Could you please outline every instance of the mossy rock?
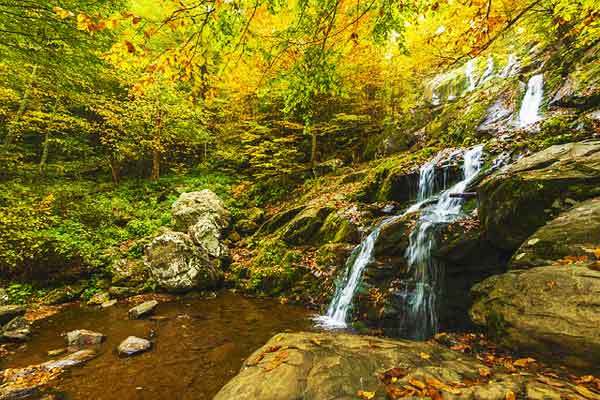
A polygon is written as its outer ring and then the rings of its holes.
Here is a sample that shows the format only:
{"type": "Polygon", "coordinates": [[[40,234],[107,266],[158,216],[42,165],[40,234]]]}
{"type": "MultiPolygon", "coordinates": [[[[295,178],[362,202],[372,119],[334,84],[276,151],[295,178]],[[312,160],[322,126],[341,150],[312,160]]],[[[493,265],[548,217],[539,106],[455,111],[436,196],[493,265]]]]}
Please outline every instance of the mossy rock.
{"type": "Polygon", "coordinates": [[[349,242],[354,243],[360,241],[360,234],[358,230],[358,226],[349,218],[345,216],[340,212],[331,212],[324,222],[318,233],[318,241],[325,243],[338,243],[349,242]]]}
{"type": "Polygon", "coordinates": [[[318,241],[318,234],[328,216],[335,208],[328,206],[312,206],[305,209],[294,217],[289,223],[282,228],[279,232],[280,238],[290,245],[300,245],[314,243],[318,241]]]}
{"type": "Polygon", "coordinates": [[[488,240],[496,247],[509,251],[514,251],[531,235],[540,227],[557,216],[561,212],[573,206],[573,202],[586,200],[600,195],[600,140],[554,146],[518,161],[506,170],[498,172],[482,182],[478,189],[480,201],[480,217],[488,240]]]}
{"type": "Polygon", "coordinates": [[[289,222],[304,209],[304,206],[295,206],[297,207],[290,208],[277,213],[267,220],[259,229],[256,233],[256,235],[263,236],[270,234],[281,228],[289,222]]]}
{"type": "Polygon", "coordinates": [[[403,256],[408,248],[410,234],[415,227],[416,224],[419,217],[419,212],[410,213],[393,219],[383,225],[380,229],[379,234],[374,249],[374,254],[376,258],[387,256],[403,256]]]}

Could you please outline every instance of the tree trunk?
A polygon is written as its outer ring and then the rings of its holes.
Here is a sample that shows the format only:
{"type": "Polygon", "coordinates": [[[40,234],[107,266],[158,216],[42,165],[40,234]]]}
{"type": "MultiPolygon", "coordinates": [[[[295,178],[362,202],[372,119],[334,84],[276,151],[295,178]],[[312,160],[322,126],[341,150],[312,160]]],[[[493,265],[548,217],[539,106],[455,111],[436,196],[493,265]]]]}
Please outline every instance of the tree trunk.
{"type": "Polygon", "coordinates": [[[117,159],[113,157],[111,157],[109,163],[111,171],[112,180],[115,185],[118,185],[120,180],[120,167],[119,163],[117,159]]]}
{"type": "Polygon", "coordinates": [[[317,144],[318,146],[316,132],[313,130],[311,133],[311,161],[310,159],[311,165],[311,169],[314,168],[317,160],[317,144]]]}
{"type": "MultiPolygon", "coordinates": [[[[14,119],[13,122],[19,122],[22,116],[25,112],[29,103],[29,99],[31,92],[31,88],[35,79],[37,72],[37,66],[34,66],[30,79],[29,85],[26,89],[22,100],[20,104],[14,119]]],[[[9,128],[6,135],[4,145],[11,145],[14,140],[14,135],[9,128]]]]}
{"type": "Polygon", "coordinates": [[[48,129],[45,134],[44,141],[42,145],[42,153],[39,164],[39,171],[40,175],[44,175],[45,168],[48,156],[49,144],[49,134],[48,129]]]}
{"type": "Polygon", "coordinates": [[[158,181],[160,177],[160,152],[159,150],[156,146],[153,150],[152,167],[152,172],[151,179],[154,181],[158,181]]]}

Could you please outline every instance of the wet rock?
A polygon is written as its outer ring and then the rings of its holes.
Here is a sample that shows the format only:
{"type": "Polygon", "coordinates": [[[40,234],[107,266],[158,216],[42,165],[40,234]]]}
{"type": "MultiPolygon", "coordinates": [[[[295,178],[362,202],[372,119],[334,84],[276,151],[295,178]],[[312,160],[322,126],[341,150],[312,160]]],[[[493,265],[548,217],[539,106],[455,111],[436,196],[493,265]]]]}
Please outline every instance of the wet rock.
{"type": "Polygon", "coordinates": [[[63,287],[54,289],[48,293],[41,299],[41,303],[47,305],[56,305],[66,303],[75,300],[81,293],[81,291],[75,290],[69,287],[63,287]]]}
{"type": "Polygon", "coordinates": [[[153,278],[161,288],[171,292],[182,292],[197,288],[202,289],[209,289],[217,287],[222,279],[222,271],[217,268],[205,250],[196,246],[187,234],[179,232],[167,232],[156,238],[150,243],[145,252],[145,261],[149,267],[153,278]]]}
{"type": "Polygon", "coordinates": [[[600,273],[585,266],[567,265],[552,265],[524,270],[517,270],[491,277],[472,288],[474,304],[470,312],[472,320],[477,324],[486,327],[491,335],[499,340],[501,344],[517,350],[524,350],[536,352],[543,356],[556,356],[571,364],[584,365],[593,365],[600,357],[600,312],[600,273]]]}
{"type": "Polygon", "coordinates": [[[594,249],[600,248],[600,197],[577,204],[571,209],[550,221],[539,229],[523,243],[515,253],[510,263],[510,268],[517,269],[548,265],[566,257],[578,257],[583,259],[594,258],[594,249]]]}
{"type": "MultiPolygon", "coordinates": [[[[527,385],[537,379],[535,375],[508,375],[500,369],[490,369],[490,377],[481,379],[480,371],[489,368],[474,357],[450,350],[434,342],[417,342],[344,334],[298,332],[281,334],[275,336],[246,360],[238,375],[223,387],[213,400],[282,400],[297,399],[310,400],[333,399],[356,399],[358,391],[373,392],[376,400],[386,399],[386,392],[393,387],[416,385],[428,386],[432,384],[440,388],[438,398],[457,399],[504,400],[513,394],[517,398],[524,397],[527,385]],[[397,368],[394,383],[384,382],[382,376],[393,368],[397,368]],[[460,389],[454,385],[461,381],[460,389]]],[[[563,381],[565,397],[579,398],[570,384],[563,381]]]]}
{"type": "Polygon", "coordinates": [[[7,386],[0,387],[0,400],[19,400],[30,399],[38,397],[40,393],[39,388],[35,386],[9,385],[7,386]]]}
{"type": "Polygon", "coordinates": [[[88,305],[101,305],[104,303],[108,302],[110,299],[110,295],[108,292],[102,291],[104,292],[99,292],[93,295],[87,302],[88,305]]]}
{"type": "Polygon", "coordinates": [[[2,328],[2,340],[12,342],[23,342],[29,340],[31,335],[31,323],[22,316],[18,316],[13,319],[2,328]]]}
{"type": "Polygon", "coordinates": [[[211,256],[215,258],[220,258],[225,257],[228,253],[227,247],[221,241],[221,228],[216,221],[211,215],[203,215],[197,218],[197,222],[193,225],[189,227],[188,232],[194,243],[199,246],[211,256]]]}
{"type": "Polygon", "coordinates": [[[117,301],[118,300],[114,299],[101,304],[101,308],[108,308],[113,306],[118,303],[117,302],[117,301]]]}
{"type": "Polygon", "coordinates": [[[189,228],[196,224],[201,217],[209,217],[221,230],[229,226],[230,214],[226,209],[221,199],[212,191],[206,189],[201,191],[195,192],[182,193],[172,206],[171,213],[175,222],[176,229],[182,232],[187,232],[189,228]]]}
{"type": "Polygon", "coordinates": [[[349,243],[358,242],[360,239],[360,235],[357,224],[352,220],[351,216],[344,212],[345,210],[339,210],[337,211],[331,212],[324,222],[318,233],[318,240],[327,243],[349,243]]]}
{"type": "Polygon", "coordinates": [[[155,300],[150,300],[136,306],[132,308],[128,311],[128,315],[129,319],[137,319],[145,317],[153,313],[159,303],[155,300]]]}
{"type": "Polygon", "coordinates": [[[133,336],[130,336],[122,342],[118,347],[118,354],[121,356],[130,356],[144,352],[151,348],[151,342],[145,339],[133,336]]]}
{"type": "Polygon", "coordinates": [[[404,256],[409,244],[409,238],[410,234],[414,228],[419,217],[419,212],[404,215],[389,221],[381,227],[374,249],[374,253],[376,258],[395,256],[404,256]]]}
{"type": "Polygon", "coordinates": [[[13,318],[24,315],[26,311],[26,307],[19,305],[6,305],[4,306],[0,306],[0,325],[5,324],[13,319],[13,318]]]}
{"type": "Polygon", "coordinates": [[[56,349],[50,350],[47,352],[48,356],[53,357],[55,357],[63,354],[67,352],[69,350],[66,348],[59,348],[61,349],[56,349]]]}
{"type": "Polygon", "coordinates": [[[68,346],[77,346],[96,345],[101,343],[105,338],[104,334],[84,329],[76,330],[66,333],[66,339],[68,346]]]}
{"type": "Polygon", "coordinates": [[[108,290],[108,292],[112,298],[121,299],[129,297],[136,295],[140,293],[140,290],[136,288],[116,286],[111,286],[108,290]]]}
{"type": "Polygon", "coordinates": [[[507,251],[514,251],[539,228],[562,212],[573,206],[573,201],[577,202],[600,196],[600,141],[589,141],[554,146],[528,157],[523,158],[504,170],[499,171],[483,181],[478,188],[480,200],[480,217],[487,238],[494,246],[507,251]]]}
{"type": "Polygon", "coordinates": [[[50,370],[56,368],[68,368],[76,366],[83,364],[97,356],[97,352],[89,349],[84,349],[86,350],[81,350],[68,355],[57,360],[52,360],[41,364],[41,367],[47,370],[50,370]]]}

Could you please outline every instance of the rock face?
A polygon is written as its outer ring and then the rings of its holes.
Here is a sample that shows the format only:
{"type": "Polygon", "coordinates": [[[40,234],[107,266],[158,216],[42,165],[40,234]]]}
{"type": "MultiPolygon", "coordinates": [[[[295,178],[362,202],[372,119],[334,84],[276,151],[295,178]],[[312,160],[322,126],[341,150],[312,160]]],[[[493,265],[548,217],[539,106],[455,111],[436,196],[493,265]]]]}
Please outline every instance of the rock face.
{"type": "Polygon", "coordinates": [[[600,271],[593,270],[585,266],[565,265],[554,265],[513,271],[487,279],[473,288],[474,305],[471,310],[471,316],[474,322],[484,326],[504,344],[517,349],[531,350],[548,355],[559,355],[566,361],[573,363],[594,365],[600,357],[600,297],[600,271]]]}
{"type": "Polygon", "coordinates": [[[314,243],[320,230],[329,214],[333,211],[333,208],[325,206],[323,207],[309,207],[303,210],[298,214],[283,228],[282,227],[281,237],[285,242],[291,245],[301,245],[310,243],[314,243]]]}
{"type": "Polygon", "coordinates": [[[219,283],[222,277],[222,273],[209,258],[208,254],[194,244],[187,234],[179,232],[168,232],[154,239],[146,249],[145,259],[150,268],[153,277],[163,289],[173,292],[179,292],[197,288],[213,288],[219,283]]]}
{"type": "MultiPolygon", "coordinates": [[[[566,382],[557,382],[558,388],[536,381],[536,375],[513,373],[489,368],[473,357],[451,350],[433,342],[397,341],[366,336],[323,333],[301,333],[278,334],[246,360],[239,374],[223,387],[213,400],[284,400],[297,399],[307,400],[367,398],[377,400],[388,399],[386,391],[395,389],[401,391],[400,387],[414,385],[422,387],[434,386],[439,399],[459,399],[504,400],[510,396],[523,397],[528,393],[544,393],[552,398],[561,398],[561,395],[579,399],[584,399],[574,392],[574,386],[566,382]],[[370,397],[358,397],[358,391],[370,392],[370,397]],[[486,372],[487,378],[481,378],[481,371],[486,372]],[[464,382],[459,388],[454,384],[464,382]]],[[[419,398],[418,389],[413,391],[415,398],[419,398]]]]}
{"type": "Polygon", "coordinates": [[[120,356],[130,356],[144,352],[151,348],[151,342],[145,339],[133,336],[131,336],[126,339],[119,345],[117,350],[120,356]]]}
{"type": "Polygon", "coordinates": [[[164,290],[175,292],[181,292],[197,288],[202,289],[214,288],[220,283],[222,278],[221,263],[228,253],[227,248],[221,240],[223,232],[229,227],[230,215],[220,198],[210,190],[203,190],[198,192],[183,193],[173,205],[171,210],[177,232],[166,232],[154,239],[145,249],[145,261],[150,270],[151,275],[164,290]]]}
{"type": "Polygon", "coordinates": [[[531,235],[539,228],[565,210],[573,206],[577,202],[600,196],[600,141],[589,141],[552,146],[545,150],[518,161],[505,170],[500,171],[482,182],[478,189],[480,200],[480,214],[482,223],[488,239],[494,246],[507,251],[514,251],[531,235]]]}
{"type": "Polygon", "coordinates": [[[82,329],[68,332],[66,335],[67,344],[70,346],[77,346],[96,345],[101,343],[105,338],[103,334],[95,332],[88,330],[82,329]]]}
{"type": "Polygon", "coordinates": [[[558,260],[568,257],[578,257],[589,258],[595,249],[600,249],[600,196],[593,199],[580,203],[540,228],[521,245],[510,262],[510,268],[517,269],[548,265],[558,260]]]}
{"type": "Polygon", "coordinates": [[[157,300],[150,300],[152,301],[147,301],[132,308],[128,312],[128,317],[131,319],[137,319],[148,316],[153,313],[158,304],[157,300]]]}

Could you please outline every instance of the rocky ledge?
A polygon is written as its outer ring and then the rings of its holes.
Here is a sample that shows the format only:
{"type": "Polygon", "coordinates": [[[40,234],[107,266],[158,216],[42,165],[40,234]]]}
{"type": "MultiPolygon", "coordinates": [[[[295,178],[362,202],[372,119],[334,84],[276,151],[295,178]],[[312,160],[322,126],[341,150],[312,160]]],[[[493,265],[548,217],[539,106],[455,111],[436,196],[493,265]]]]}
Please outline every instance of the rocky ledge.
{"type": "Polygon", "coordinates": [[[502,400],[519,398],[540,399],[595,399],[599,396],[593,391],[599,380],[589,377],[566,379],[546,369],[531,358],[513,360],[489,354],[476,357],[460,352],[471,350],[468,344],[454,344],[455,351],[435,341],[419,342],[343,334],[301,333],[279,333],[246,360],[239,374],[223,387],[213,400],[279,400],[300,399],[304,400],[339,399],[386,399],[409,398],[502,400]]]}

